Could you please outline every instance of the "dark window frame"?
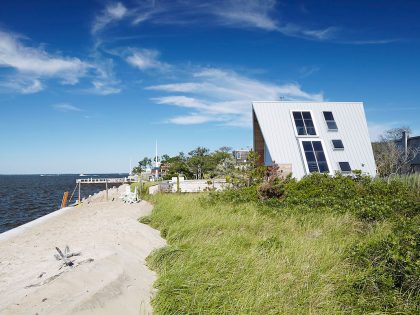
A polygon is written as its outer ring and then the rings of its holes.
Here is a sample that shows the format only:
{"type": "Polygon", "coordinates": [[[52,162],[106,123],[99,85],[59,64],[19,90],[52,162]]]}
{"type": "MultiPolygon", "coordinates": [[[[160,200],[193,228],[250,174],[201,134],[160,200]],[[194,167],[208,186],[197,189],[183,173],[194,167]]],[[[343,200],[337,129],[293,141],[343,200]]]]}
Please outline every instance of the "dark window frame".
{"type": "Polygon", "coordinates": [[[332,139],[331,141],[333,148],[333,150],[344,150],[344,145],[342,140],[340,139],[332,139]],[[336,146],[336,143],[334,142],[338,142],[341,143],[341,146],[336,146]]]}
{"type": "Polygon", "coordinates": [[[307,172],[312,173],[317,172],[330,174],[331,170],[328,159],[326,153],[324,144],[322,140],[318,139],[303,139],[300,141],[302,153],[306,164],[305,165],[307,172]]]}
{"type": "Polygon", "coordinates": [[[310,110],[291,110],[291,114],[292,120],[294,124],[295,129],[295,133],[297,137],[318,137],[318,135],[315,124],[312,111],[310,110]]]}
{"type": "Polygon", "coordinates": [[[338,131],[338,127],[336,122],[332,111],[323,111],[323,114],[325,122],[327,126],[328,131],[338,131]],[[332,116],[330,117],[326,117],[330,115],[332,116]]]}
{"type": "Polygon", "coordinates": [[[352,173],[352,169],[349,162],[347,161],[341,161],[343,162],[338,162],[338,165],[341,173],[347,174],[352,173]],[[344,169],[343,171],[343,167],[344,165],[344,169]],[[348,169],[347,167],[348,165],[348,169]]]}

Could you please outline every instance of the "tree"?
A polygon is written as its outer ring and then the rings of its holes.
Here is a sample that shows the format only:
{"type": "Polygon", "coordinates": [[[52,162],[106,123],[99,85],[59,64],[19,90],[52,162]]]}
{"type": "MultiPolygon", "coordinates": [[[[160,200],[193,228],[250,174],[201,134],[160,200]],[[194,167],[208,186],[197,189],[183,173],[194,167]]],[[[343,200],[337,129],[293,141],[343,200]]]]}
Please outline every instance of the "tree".
{"type": "Polygon", "coordinates": [[[161,161],[162,163],[166,163],[170,158],[171,157],[167,154],[165,154],[161,156],[161,161]]]}
{"type": "Polygon", "coordinates": [[[210,169],[209,168],[210,164],[209,149],[204,147],[197,147],[197,148],[193,150],[188,153],[190,157],[187,163],[190,168],[191,172],[195,174],[196,178],[199,179],[203,178],[203,174],[210,169]]]}
{"type": "Polygon", "coordinates": [[[409,132],[410,128],[408,127],[404,127],[400,128],[395,128],[385,131],[383,135],[380,136],[380,141],[372,144],[378,175],[382,177],[386,177],[409,172],[411,163],[415,157],[419,154],[419,150],[414,148],[409,148],[405,151],[404,145],[401,141],[403,131],[409,132]]]}
{"type": "Polygon", "coordinates": [[[407,126],[403,126],[398,128],[393,128],[385,131],[381,136],[380,134],[380,141],[383,142],[394,141],[398,141],[402,139],[403,133],[404,132],[408,133],[406,134],[411,134],[411,128],[407,126]]]}
{"type": "Polygon", "coordinates": [[[147,167],[151,165],[151,159],[147,157],[144,157],[143,159],[138,162],[138,166],[137,166],[133,168],[132,173],[137,174],[141,174],[147,167]]]}
{"type": "Polygon", "coordinates": [[[215,175],[221,177],[228,178],[232,178],[236,169],[238,168],[236,164],[236,160],[230,153],[227,157],[219,161],[219,162],[216,166],[215,171],[215,175]]]}
{"type": "Polygon", "coordinates": [[[267,167],[260,165],[259,160],[259,156],[257,152],[251,151],[248,156],[247,160],[245,163],[235,167],[233,171],[229,176],[231,178],[230,182],[232,183],[234,187],[242,187],[246,186],[248,187],[255,184],[262,182],[266,174],[267,167]]]}
{"type": "Polygon", "coordinates": [[[232,151],[232,148],[228,146],[223,146],[219,148],[218,151],[226,153],[228,153],[232,151]]]}
{"type": "Polygon", "coordinates": [[[182,152],[177,156],[171,157],[165,160],[165,162],[169,167],[169,168],[168,172],[164,179],[170,179],[177,176],[181,174],[188,178],[192,178],[192,174],[186,162],[186,160],[185,156],[182,152]]]}

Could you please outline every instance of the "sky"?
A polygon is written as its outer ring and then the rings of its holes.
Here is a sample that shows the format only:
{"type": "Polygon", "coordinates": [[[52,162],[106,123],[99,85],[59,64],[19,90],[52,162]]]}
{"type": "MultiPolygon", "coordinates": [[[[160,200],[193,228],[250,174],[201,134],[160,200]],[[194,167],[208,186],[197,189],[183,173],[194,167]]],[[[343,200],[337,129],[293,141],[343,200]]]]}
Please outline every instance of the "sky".
{"type": "Polygon", "coordinates": [[[145,156],[153,156],[157,140],[159,154],[176,154],[181,151],[188,152],[200,145],[214,150],[224,145],[238,149],[252,147],[251,101],[258,100],[349,101],[364,101],[371,138],[375,140],[386,129],[410,125],[414,135],[420,135],[420,77],[420,1],[336,1],[216,0],[212,1],[174,0],[92,1],[84,0],[2,1],[0,12],[0,174],[85,173],[128,172],[131,159],[132,165],[145,156]]]}

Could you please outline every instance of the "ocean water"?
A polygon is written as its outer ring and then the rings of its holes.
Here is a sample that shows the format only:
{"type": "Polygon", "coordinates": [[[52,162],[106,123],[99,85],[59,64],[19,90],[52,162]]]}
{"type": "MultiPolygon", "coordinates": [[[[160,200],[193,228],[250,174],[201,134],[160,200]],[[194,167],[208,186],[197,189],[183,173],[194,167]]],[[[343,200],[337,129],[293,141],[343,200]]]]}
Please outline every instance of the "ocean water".
{"type": "MultiPolygon", "coordinates": [[[[93,177],[94,178],[110,177],[115,178],[125,177],[129,174],[101,174],[97,176],[80,177],[79,175],[69,175],[0,175],[0,233],[1,233],[31,221],[59,209],[61,204],[64,191],[68,191],[70,197],[76,185],[76,179],[93,177]]],[[[105,185],[92,185],[82,185],[81,194],[83,198],[105,189],[105,185]]],[[[78,196],[78,190],[76,189],[71,203],[77,200],[78,196]]]]}

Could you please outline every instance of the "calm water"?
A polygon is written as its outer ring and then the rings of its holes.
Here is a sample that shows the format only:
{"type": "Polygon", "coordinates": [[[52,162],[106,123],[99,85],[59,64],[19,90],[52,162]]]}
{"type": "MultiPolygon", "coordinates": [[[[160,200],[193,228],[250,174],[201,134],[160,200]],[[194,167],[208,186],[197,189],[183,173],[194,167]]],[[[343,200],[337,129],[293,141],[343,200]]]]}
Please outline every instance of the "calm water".
{"type": "MultiPolygon", "coordinates": [[[[59,175],[55,176],[25,175],[0,175],[0,233],[4,232],[18,226],[57,210],[61,205],[62,196],[65,191],[69,191],[69,199],[75,187],[75,181],[79,178],[87,178],[91,177],[80,177],[77,175],[59,175]]],[[[104,185],[82,185],[82,197],[86,197],[100,191],[105,189],[104,185]]],[[[112,177],[114,178],[127,176],[127,174],[102,174],[97,177],[112,177]]],[[[77,189],[73,197],[72,202],[77,200],[77,189]]]]}

